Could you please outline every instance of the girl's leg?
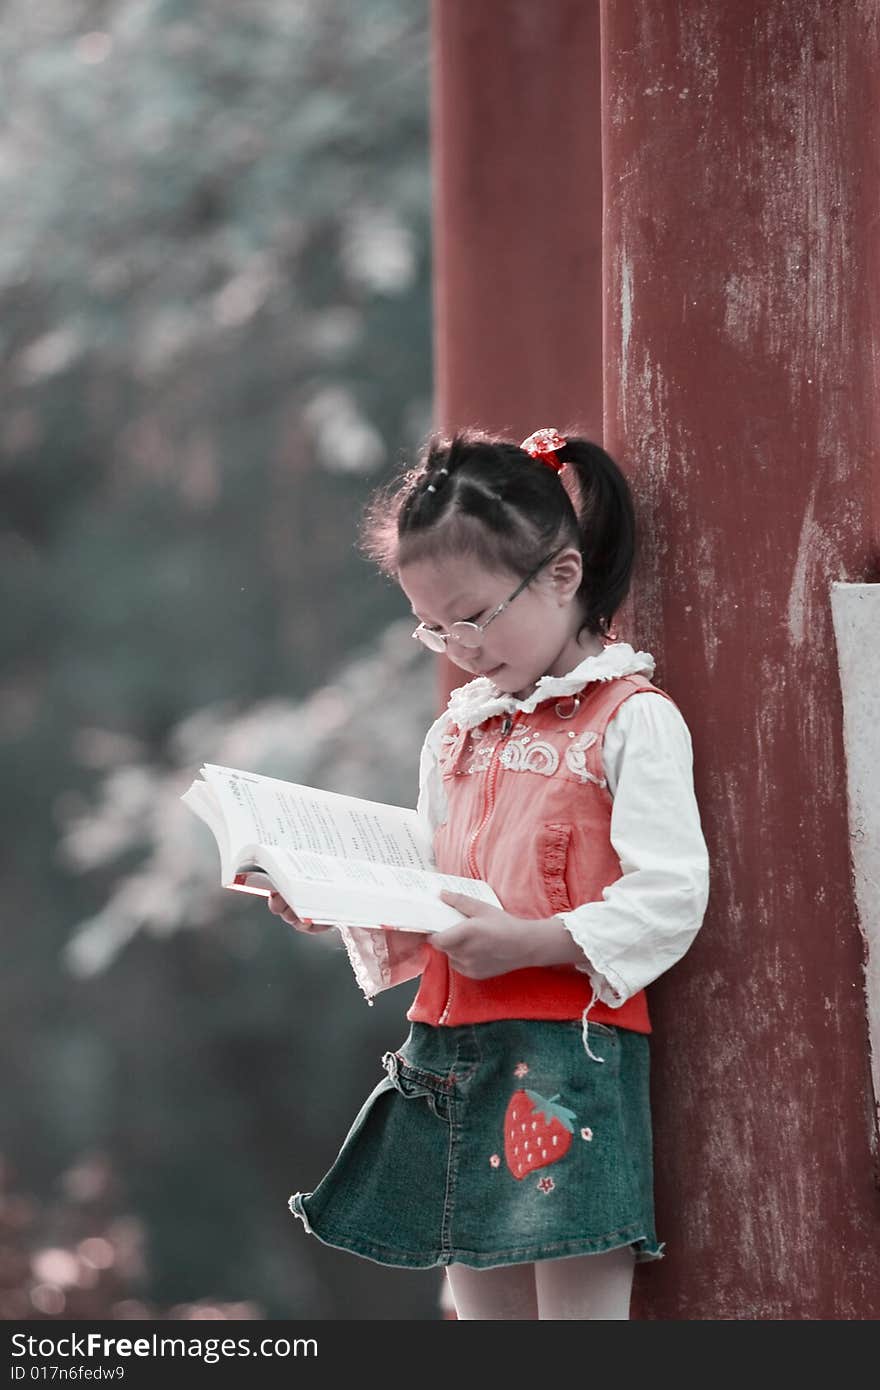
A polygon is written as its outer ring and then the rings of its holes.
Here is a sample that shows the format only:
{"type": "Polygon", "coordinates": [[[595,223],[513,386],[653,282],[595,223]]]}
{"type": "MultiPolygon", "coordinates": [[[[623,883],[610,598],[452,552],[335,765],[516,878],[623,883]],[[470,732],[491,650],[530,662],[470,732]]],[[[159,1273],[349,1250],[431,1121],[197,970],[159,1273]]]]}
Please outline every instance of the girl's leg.
{"type": "Polygon", "coordinates": [[[535,1281],[535,1264],[530,1263],[502,1266],[485,1269],[476,1269],[460,1264],[449,1264],[446,1272],[458,1320],[485,1320],[496,1319],[519,1320],[538,1320],[538,1308],[535,1281]]]}
{"type": "Polygon", "coordinates": [[[534,1267],[540,1319],[625,1320],[630,1317],[630,1302],[635,1260],[634,1250],[629,1246],[625,1246],[604,1253],[538,1261],[534,1267]]]}

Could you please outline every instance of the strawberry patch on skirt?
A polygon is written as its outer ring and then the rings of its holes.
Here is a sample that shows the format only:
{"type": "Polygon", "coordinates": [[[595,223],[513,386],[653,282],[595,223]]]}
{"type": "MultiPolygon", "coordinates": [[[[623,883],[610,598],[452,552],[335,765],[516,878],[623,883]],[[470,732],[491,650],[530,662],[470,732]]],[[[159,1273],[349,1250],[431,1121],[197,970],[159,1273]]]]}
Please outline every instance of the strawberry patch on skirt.
{"type": "Polygon", "coordinates": [[[385,1073],[360,1109],[330,1170],[311,1193],[297,1192],[289,1199],[290,1210],[323,1242],[386,1265],[423,1268],[455,1262],[478,1268],[601,1251],[632,1244],[639,1262],[663,1255],[654,1230],[648,1036],[601,1024],[590,1024],[591,1048],[604,1059],[600,1064],[585,1055],[579,1020],[501,1020],[449,1028],[413,1022],[402,1045],[382,1058],[385,1073]]]}

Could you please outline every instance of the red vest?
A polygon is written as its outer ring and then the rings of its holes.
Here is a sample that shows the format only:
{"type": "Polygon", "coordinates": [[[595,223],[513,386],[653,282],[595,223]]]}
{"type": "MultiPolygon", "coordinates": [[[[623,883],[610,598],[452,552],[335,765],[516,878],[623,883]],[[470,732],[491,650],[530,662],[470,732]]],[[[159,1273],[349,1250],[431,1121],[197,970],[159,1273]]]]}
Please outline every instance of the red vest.
{"type": "MultiPolygon", "coordinates": [[[[602,890],[621,876],[621,866],[610,840],[612,799],[605,782],[602,754],[606,726],[624,701],[647,689],[670,698],[642,675],[633,674],[587,684],[578,695],[546,700],[532,712],[493,717],[469,731],[451,726],[439,761],[448,804],[448,819],[435,831],[434,850],[438,871],[487,880],[508,912],[522,918],[541,919],[602,898],[602,890]]],[[[579,1019],[593,995],[588,974],[571,964],[527,968],[480,980],[461,975],[428,940],[421,982],[407,1019],[450,1026],[508,1018],[579,1019]]],[[[590,1011],[590,1020],[646,1033],[651,1031],[644,989],[615,1009],[598,1000],[590,1011]]]]}

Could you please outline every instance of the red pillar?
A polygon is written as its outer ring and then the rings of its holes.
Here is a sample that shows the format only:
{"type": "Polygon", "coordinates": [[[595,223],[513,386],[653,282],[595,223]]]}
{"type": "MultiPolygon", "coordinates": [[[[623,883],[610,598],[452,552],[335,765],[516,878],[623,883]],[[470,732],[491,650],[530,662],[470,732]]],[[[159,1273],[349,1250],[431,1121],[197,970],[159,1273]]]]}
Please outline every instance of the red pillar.
{"type": "MultiPolygon", "coordinates": [[[[602,419],[601,160],[598,0],[555,0],[546,4],[528,0],[433,0],[432,151],[434,187],[435,423],[443,431],[472,423],[518,439],[543,426],[573,427],[600,439],[602,419]]],[[[442,697],[463,678],[446,660],[440,661],[442,697]]]]}
{"type": "Polygon", "coordinates": [[[650,1318],[866,1319],[880,1316],[880,1195],[877,1188],[862,963],[851,881],[840,699],[829,599],[830,582],[876,579],[880,480],[876,453],[878,34],[877,6],[814,0],[769,4],[762,0],[603,0],[606,319],[606,443],[633,476],[644,521],[642,563],[633,603],[637,640],[654,653],[693,730],[697,784],[714,867],[710,909],[703,931],[685,961],[652,990],[656,1043],[654,1081],[658,1229],[669,1258],[637,1279],[642,1308],[650,1318]]]}

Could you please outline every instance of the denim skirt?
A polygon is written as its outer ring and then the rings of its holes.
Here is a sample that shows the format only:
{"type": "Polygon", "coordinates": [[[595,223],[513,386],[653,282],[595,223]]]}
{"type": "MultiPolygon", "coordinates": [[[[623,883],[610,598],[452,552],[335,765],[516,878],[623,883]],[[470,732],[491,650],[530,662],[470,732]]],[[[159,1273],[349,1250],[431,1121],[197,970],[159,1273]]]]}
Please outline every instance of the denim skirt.
{"type": "Polygon", "coordinates": [[[385,1073],[362,1105],[330,1170],[312,1192],[296,1192],[288,1207],[319,1240],[384,1265],[419,1268],[458,1263],[478,1268],[600,1252],[631,1244],[639,1262],[663,1255],[654,1230],[648,1039],[644,1034],[596,1023],[589,1025],[590,1058],[583,1045],[581,1020],[505,1020],[449,1027],[413,1022],[401,1047],[381,1058],[385,1073]]]}

